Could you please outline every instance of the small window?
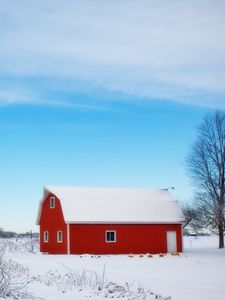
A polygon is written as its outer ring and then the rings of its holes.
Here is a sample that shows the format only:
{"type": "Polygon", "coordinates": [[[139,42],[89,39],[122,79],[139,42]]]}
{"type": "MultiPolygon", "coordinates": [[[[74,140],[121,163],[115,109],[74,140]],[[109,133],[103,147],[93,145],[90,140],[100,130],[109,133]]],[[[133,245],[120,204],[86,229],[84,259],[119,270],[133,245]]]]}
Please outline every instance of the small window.
{"type": "Polygon", "coordinates": [[[57,231],[57,242],[60,243],[62,242],[62,231],[57,231]]]}
{"type": "Polygon", "coordinates": [[[106,241],[107,242],[116,242],[116,231],[107,231],[105,232],[106,234],[105,233],[106,241]]]}
{"type": "Polygon", "coordinates": [[[50,197],[50,208],[55,208],[55,197],[50,197]]]}
{"type": "Polygon", "coordinates": [[[44,242],[47,243],[48,243],[49,239],[49,235],[48,231],[44,231],[44,242]]]}

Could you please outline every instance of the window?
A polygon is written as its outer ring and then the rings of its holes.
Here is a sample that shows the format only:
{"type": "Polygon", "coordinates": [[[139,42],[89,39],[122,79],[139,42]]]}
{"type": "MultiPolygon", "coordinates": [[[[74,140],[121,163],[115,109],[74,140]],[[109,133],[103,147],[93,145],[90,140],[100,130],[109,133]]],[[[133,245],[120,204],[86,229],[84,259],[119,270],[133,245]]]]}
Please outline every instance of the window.
{"type": "Polygon", "coordinates": [[[55,208],[55,197],[50,197],[50,208],[55,208]]]}
{"type": "Polygon", "coordinates": [[[49,239],[49,235],[48,231],[44,231],[44,242],[47,243],[48,243],[49,239]]]}
{"type": "Polygon", "coordinates": [[[57,231],[57,241],[58,243],[62,243],[62,231],[57,231]]]}
{"type": "Polygon", "coordinates": [[[116,242],[116,231],[106,231],[105,234],[106,242],[116,242]]]}

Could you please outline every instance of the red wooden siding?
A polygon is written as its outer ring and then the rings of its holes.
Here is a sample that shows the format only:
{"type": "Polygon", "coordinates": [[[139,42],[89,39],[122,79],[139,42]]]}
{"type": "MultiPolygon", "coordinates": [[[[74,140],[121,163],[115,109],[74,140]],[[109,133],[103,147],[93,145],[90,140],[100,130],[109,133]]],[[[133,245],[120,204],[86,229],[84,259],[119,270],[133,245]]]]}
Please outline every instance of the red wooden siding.
{"type": "Polygon", "coordinates": [[[70,224],[70,254],[77,254],[89,253],[100,254],[118,254],[137,253],[153,253],[167,252],[167,231],[176,231],[177,235],[177,251],[182,252],[182,225],[178,224],[170,225],[138,224],[115,225],[97,224],[70,224]],[[105,242],[105,230],[116,230],[116,243],[109,243],[105,242]]]}
{"type": "Polygon", "coordinates": [[[50,208],[50,197],[55,195],[49,194],[45,200],[43,204],[42,209],[40,223],[40,251],[42,252],[46,252],[52,254],[66,254],[67,252],[67,227],[65,223],[60,202],[57,198],[56,196],[55,199],[55,208],[50,208]],[[57,231],[62,231],[63,239],[61,243],[57,243],[57,231]],[[49,236],[49,240],[46,244],[44,241],[44,232],[48,230],[49,236]]]}
{"type": "MultiPolygon", "coordinates": [[[[153,253],[167,252],[167,231],[176,231],[177,241],[177,251],[182,252],[182,224],[118,224],[114,225],[104,224],[70,224],[70,254],[82,254],[86,253],[99,254],[125,254],[132,253],[136,254],[145,253],[153,253]],[[105,237],[105,231],[116,231],[116,242],[106,242],[105,237]]],[[[49,194],[43,203],[41,212],[40,225],[40,251],[52,254],[67,254],[67,226],[65,223],[61,206],[59,199],[55,196],[55,208],[50,208],[50,197],[55,195],[49,194]],[[62,231],[63,239],[62,243],[57,243],[57,231],[62,231]],[[44,233],[46,230],[49,234],[49,240],[46,244],[44,241],[44,233]]]]}

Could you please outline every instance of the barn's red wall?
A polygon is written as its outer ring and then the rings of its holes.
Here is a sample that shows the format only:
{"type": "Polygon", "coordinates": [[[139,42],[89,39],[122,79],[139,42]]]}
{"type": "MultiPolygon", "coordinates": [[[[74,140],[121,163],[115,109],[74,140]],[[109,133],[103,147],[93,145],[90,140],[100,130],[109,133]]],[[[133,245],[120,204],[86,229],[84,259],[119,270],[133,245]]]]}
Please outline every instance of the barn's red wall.
{"type": "Polygon", "coordinates": [[[46,198],[43,204],[42,209],[40,221],[40,251],[42,252],[46,252],[52,254],[66,254],[67,252],[67,227],[65,223],[60,202],[55,195],[51,194],[49,194],[46,198]],[[58,244],[57,240],[57,231],[62,231],[63,233],[63,242],[58,244]],[[55,197],[55,208],[50,208],[50,199],[51,195],[55,197]],[[47,243],[44,242],[44,231],[48,231],[49,233],[49,242],[47,243]]]}
{"type": "Polygon", "coordinates": [[[98,254],[107,254],[148,253],[153,253],[167,252],[167,231],[176,231],[177,235],[177,251],[182,252],[182,225],[177,224],[171,225],[135,224],[118,225],[96,224],[70,224],[70,254],[77,254],[89,253],[98,254]],[[116,230],[116,243],[109,243],[105,242],[105,230],[116,230]]]}
{"type": "MultiPolygon", "coordinates": [[[[177,224],[171,225],[167,224],[119,224],[115,225],[103,224],[70,224],[70,254],[77,254],[89,253],[98,254],[116,254],[139,253],[154,253],[167,252],[167,231],[176,231],[177,235],[177,251],[182,252],[182,225],[177,224]],[[116,230],[116,243],[109,243],[105,242],[105,230],[116,230]]],[[[50,208],[50,197],[55,195],[49,194],[43,203],[40,221],[40,251],[52,254],[67,254],[67,226],[65,223],[60,202],[55,196],[55,208],[50,208]],[[57,231],[63,231],[63,243],[57,243],[57,231]],[[44,242],[44,231],[49,231],[49,243],[44,242]]]]}

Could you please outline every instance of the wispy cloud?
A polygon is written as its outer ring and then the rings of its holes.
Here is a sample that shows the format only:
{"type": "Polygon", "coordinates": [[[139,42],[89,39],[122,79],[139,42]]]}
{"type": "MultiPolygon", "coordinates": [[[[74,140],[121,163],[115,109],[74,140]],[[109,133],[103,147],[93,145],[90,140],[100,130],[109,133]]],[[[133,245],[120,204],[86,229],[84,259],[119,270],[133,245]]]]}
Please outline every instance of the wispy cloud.
{"type": "Polygon", "coordinates": [[[99,88],[108,93],[115,92],[133,96],[139,98],[170,100],[186,103],[216,107],[225,107],[225,2],[218,0],[163,1],[145,0],[121,1],[117,0],[113,1],[94,0],[90,1],[39,1],[28,4],[26,0],[16,1],[0,0],[0,71],[2,78],[7,77],[8,83],[4,90],[5,97],[0,96],[0,104],[3,98],[8,99],[8,103],[17,102],[34,102],[40,97],[44,99],[51,94],[52,86],[43,88],[43,81],[57,82],[57,90],[65,90],[69,89],[75,92],[82,89],[92,92],[99,88]],[[31,78],[42,78],[39,85],[26,87],[30,96],[24,95],[21,90],[13,88],[12,78],[16,78],[24,87],[31,78]]]}

